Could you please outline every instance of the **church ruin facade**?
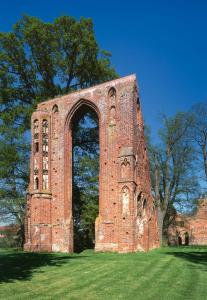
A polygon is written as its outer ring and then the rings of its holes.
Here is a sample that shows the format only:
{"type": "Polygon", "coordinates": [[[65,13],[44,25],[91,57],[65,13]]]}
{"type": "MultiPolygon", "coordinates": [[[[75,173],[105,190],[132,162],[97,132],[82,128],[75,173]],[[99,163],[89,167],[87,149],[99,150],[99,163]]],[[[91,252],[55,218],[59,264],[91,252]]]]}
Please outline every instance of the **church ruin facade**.
{"type": "Polygon", "coordinates": [[[72,185],[72,119],[82,110],[89,108],[96,112],[99,122],[99,141],[100,145],[99,178],[99,213],[95,222],[95,251],[133,252],[150,250],[159,246],[157,222],[157,210],[151,193],[149,165],[145,140],[143,122],[139,98],[139,93],[135,75],[131,75],[63,96],[39,104],[31,119],[32,144],[30,170],[30,181],[28,193],[26,224],[26,240],[24,248],[28,251],[48,251],[73,252],[73,215],[72,206],[73,202],[72,185]]]}
{"type": "Polygon", "coordinates": [[[198,200],[198,205],[196,211],[191,215],[184,215],[176,213],[168,229],[168,241],[169,245],[175,246],[180,245],[207,245],[207,198],[202,198],[198,200]]]}

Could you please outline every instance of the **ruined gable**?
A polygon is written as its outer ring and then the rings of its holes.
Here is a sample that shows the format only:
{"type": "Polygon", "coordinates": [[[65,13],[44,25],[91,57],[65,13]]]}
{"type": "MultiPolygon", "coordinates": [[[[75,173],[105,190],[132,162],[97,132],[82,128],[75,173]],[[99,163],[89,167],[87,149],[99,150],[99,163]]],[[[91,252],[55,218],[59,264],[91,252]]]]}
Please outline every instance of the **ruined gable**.
{"type": "Polygon", "coordinates": [[[95,242],[95,251],[104,251],[133,252],[140,250],[145,251],[159,246],[157,223],[157,213],[151,193],[149,168],[138,89],[135,76],[132,75],[56,98],[39,104],[31,119],[32,129],[32,138],[29,191],[27,204],[26,235],[25,249],[32,251],[52,251],[73,252],[72,180],[72,156],[71,121],[74,115],[80,108],[89,107],[97,113],[99,120],[100,160],[99,189],[99,214],[96,220],[95,229],[96,233],[95,242]]]}

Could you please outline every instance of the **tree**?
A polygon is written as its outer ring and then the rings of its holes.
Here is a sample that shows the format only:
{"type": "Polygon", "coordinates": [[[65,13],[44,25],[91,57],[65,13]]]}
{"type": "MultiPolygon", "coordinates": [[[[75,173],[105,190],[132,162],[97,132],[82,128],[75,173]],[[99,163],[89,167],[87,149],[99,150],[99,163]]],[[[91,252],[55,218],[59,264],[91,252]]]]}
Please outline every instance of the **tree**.
{"type": "Polygon", "coordinates": [[[4,33],[0,33],[0,216],[15,220],[23,227],[26,187],[28,183],[30,128],[30,117],[37,104],[43,100],[67,93],[77,89],[91,86],[101,82],[113,79],[118,76],[110,64],[110,53],[106,51],[101,51],[95,39],[92,20],[83,18],[78,21],[72,17],[64,16],[58,18],[52,23],[46,23],[36,18],[28,16],[24,16],[21,20],[14,25],[12,32],[4,33]]]}
{"type": "Polygon", "coordinates": [[[160,240],[162,243],[163,234],[170,221],[168,212],[173,209],[173,205],[179,207],[182,209],[194,199],[197,195],[199,185],[198,184],[197,179],[194,173],[194,150],[189,138],[189,130],[192,120],[188,114],[182,113],[178,113],[171,118],[164,116],[163,114],[162,122],[163,120],[163,126],[159,133],[161,143],[157,147],[149,143],[149,150],[151,173],[152,188],[158,209],[158,223],[160,240]]]}
{"type": "Polygon", "coordinates": [[[202,102],[204,103],[199,103],[195,105],[191,108],[190,114],[192,118],[191,132],[191,136],[193,140],[196,147],[197,152],[197,156],[200,161],[202,161],[202,168],[204,172],[205,181],[207,182],[207,102],[202,102]]]}

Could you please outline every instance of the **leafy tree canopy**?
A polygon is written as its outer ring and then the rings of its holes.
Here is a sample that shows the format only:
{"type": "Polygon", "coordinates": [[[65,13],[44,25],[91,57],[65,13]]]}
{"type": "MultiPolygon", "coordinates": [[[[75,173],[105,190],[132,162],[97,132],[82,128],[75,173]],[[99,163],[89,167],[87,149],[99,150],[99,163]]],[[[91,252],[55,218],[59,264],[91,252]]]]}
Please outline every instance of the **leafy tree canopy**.
{"type": "Polygon", "coordinates": [[[19,130],[22,124],[22,131],[29,127],[31,111],[35,108],[38,103],[46,99],[67,93],[78,88],[84,88],[105,81],[110,80],[117,76],[114,70],[110,65],[110,53],[106,51],[101,51],[95,39],[92,20],[83,18],[78,21],[72,17],[64,16],[58,18],[52,23],[46,23],[34,17],[24,16],[20,21],[15,24],[12,32],[6,33],[0,33],[0,93],[1,115],[1,121],[13,127],[15,132],[16,126],[19,130]]]}
{"type": "MultiPolygon", "coordinates": [[[[36,18],[25,15],[20,21],[15,24],[11,32],[1,32],[0,35],[0,217],[5,217],[6,210],[8,212],[7,217],[12,215],[16,219],[16,213],[25,203],[25,191],[28,184],[29,144],[30,117],[37,104],[42,101],[60,95],[67,93],[80,88],[85,88],[117,77],[115,70],[111,67],[110,60],[110,53],[100,49],[94,35],[93,24],[91,19],[82,18],[79,20],[69,16],[63,16],[55,19],[53,23],[46,23],[36,18]],[[20,207],[16,198],[22,199],[20,207]],[[9,209],[5,210],[5,200],[9,209]],[[17,203],[17,208],[13,203],[17,203]]],[[[20,223],[23,224],[24,214],[24,209],[19,210],[21,211],[20,223]]]]}

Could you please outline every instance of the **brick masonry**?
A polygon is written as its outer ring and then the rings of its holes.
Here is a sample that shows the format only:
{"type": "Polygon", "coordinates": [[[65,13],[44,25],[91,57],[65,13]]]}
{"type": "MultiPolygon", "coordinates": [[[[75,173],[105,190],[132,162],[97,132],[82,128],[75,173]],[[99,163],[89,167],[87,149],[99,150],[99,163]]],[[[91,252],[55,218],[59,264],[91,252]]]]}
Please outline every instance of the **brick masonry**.
{"type": "Polygon", "coordinates": [[[72,118],[82,109],[89,107],[97,113],[99,120],[100,159],[99,190],[99,214],[96,219],[95,226],[95,251],[108,251],[127,252],[146,251],[159,246],[157,222],[157,212],[151,192],[149,168],[138,89],[135,75],[131,75],[57,98],[39,104],[31,119],[32,129],[32,141],[30,175],[30,183],[27,203],[26,234],[25,251],[50,251],[73,252],[72,185],[72,118]]]}
{"type": "Polygon", "coordinates": [[[174,220],[170,226],[168,230],[168,234],[169,244],[174,245],[183,245],[187,244],[192,245],[207,245],[207,199],[200,199],[199,202],[197,210],[192,216],[187,216],[179,214],[176,214],[174,220]]]}

